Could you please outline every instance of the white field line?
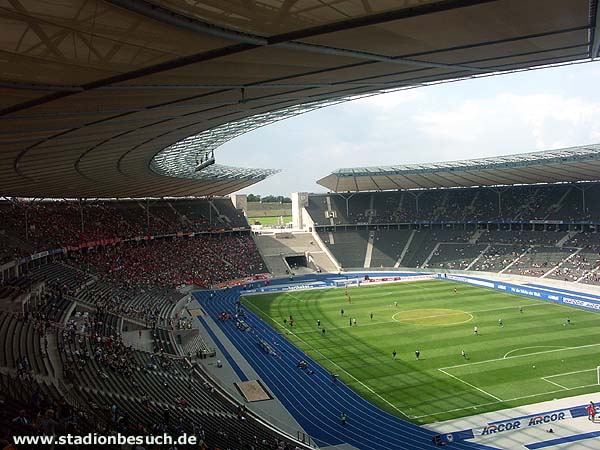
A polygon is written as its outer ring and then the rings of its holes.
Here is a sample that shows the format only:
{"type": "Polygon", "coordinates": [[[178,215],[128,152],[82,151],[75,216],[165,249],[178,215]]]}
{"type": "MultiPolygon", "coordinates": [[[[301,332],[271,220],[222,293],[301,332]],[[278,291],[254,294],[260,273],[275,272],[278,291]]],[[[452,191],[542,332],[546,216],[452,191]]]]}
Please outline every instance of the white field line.
{"type": "Polygon", "coordinates": [[[550,380],[549,378],[553,378],[580,373],[595,371],[598,369],[586,369],[584,370],[575,371],[563,373],[542,377],[543,380],[562,388],[565,390],[569,390],[570,389],[560,384],[550,380]]]}
{"type": "Polygon", "coordinates": [[[517,397],[499,401],[496,401],[472,405],[465,407],[442,411],[438,411],[434,413],[416,416],[411,416],[410,419],[416,419],[434,416],[441,414],[449,413],[454,412],[488,406],[494,405],[499,403],[515,401],[544,395],[562,392],[595,386],[596,387],[599,385],[595,383],[594,384],[578,386],[570,388],[565,388],[558,390],[549,391],[540,393],[517,397]]]}
{"type": "Polygon", "coordinates": [[[499,402],[503,401],[499,398],[489,393],[484,390],[473,385],[453,375],[447,372],[442,369],[437,369],[446,375],[470,387],[484,394],[493,398],[499,402]]]}
{"type": "Polygon", "coordinates": [[[564,390],[568,390],[569,389],[564,386],[563,386],[558,383],[552,381],[548,379],[550,377],[541,377],[541,379],[558,387],[559,387],[564,390]]]}
{"type": "MultiPolygon", "coordinates": [[[[394,318],[399,314],[403,314],[403,311],[401,311],[396,313],[392,316],[392,320],[399,323],[408,322],[412,322],[423,319],[436,318],[441,317],[445,317],[457,315],[466,315],[470,316],[468,319],[460,322],[456,322],[447,324],[431,324],[436,326],[443,325],[455,325],[465,323],[473,320],[473,315],[467,312],[459,311],[453,313],[433,315],[429,316],[417,317],[410,319],[398,319],[394,318]]],[[[406,312],[410,311],[405,311],[406,312]]]]}
{"type": "MultiPolygon", "coordinates": [[[[561,388],[560,390],[555,390],[507,399],[501,400],[496,397],[498,401],[474,405],[466,407],[453,409],[425,415],[410,417],[416,419],[447,413],[487,406],[499,403],[520,400],[550,394],[589,387],[599,385],[596,383],[568,388],[548,379],[549,378],[597,370],[598,369],[584,369],[586,370],[575,371],[541,377],[541,379],[561,388]]],[[[453,368],[503,360],[524,357],[539,354],[547,353],[564,350],[568,350],[598,346],[599,344],[590,344],[576,347],[567,347],[560,349],[537,352],[505,358],[501,358],[473,363],[469,363],[442,368],[438,370],[453,378],[466,384],[481,392],[492,395],[473,385],[447,372],[443,369],[451,369],[453,368]]]]}
{"type": "Polygon", "coordinates": [[[284,293],[296,300],[301,301],[299,302],[304,302],[304,299],[299,298],[293,295],[288,292],[286,292],[284,293]]]}
{"type": "MultiPolygon", "coordinates": [[[[303,339],[293,332],[288,330],[290,334],[296,337],[300,340],[306,345],[326,360],[343,372],[362,386],[387,404],[391,407],[399,412],[406,417],[409,417],[409,415],[405,413],[390,402],[384,398],[367,385],[348,372],[336,363],[327,357],[321,352],[305,341],[303,339]]],[[[253,305],[280,327],[286,329],[285,327],[277,323],[271,316],[264,312],[261,308],[256,305],[253,305]]]]}
{"type": "MultiPolygon", "coordinates": [[[[526,347],[523,347],[515,349],[512,350],[506,353],[503,357],[503,359],[509,359],[509,355],[514,352],[521,350],[537,348],[546,348],[563,349],[568,348],[565,346],[530,346],[526,347]]],[[[530,352],[528,355],[531,354],[530,352]]]]}
{"type": "MultiPolygon", "coordinates": [[[[309,333],[314,333],[314,331],[310,330],[295,333],[290,331],[290,334],[295,336],[332,364],[353,379],[387,404],[405,416],[414,419],[429,417],[441,414],[455,412],[507,402],[519,400],[550,394],[594,386],[598,386],[596,383],[589,385],[578,386],[570,388],[561,387],[561,389],[523,396],[502,400],[446,372],[447,369],[499,361],[506,359],[518,358],[564,350],[568,350],[598,346],[600,344],[592,344],[575,347],[567,347],[551,350],[520,355],[504,358],[500,358],[471,363],[462,364],[440,368],[438,370],[459,381],[496,399],[496,401],[478,404],[465,407],[442,411],[430,414],[415,416],[408,415],[375,392],[368,386],[317,350],[301,338],[298,334],[309,333]]],[[[471,311],[471,313],[486,312],[511,309],[515,308],[515,306],[490,309],[471,311]]],[[[259,307],[255,304],[252,305],[258,309],[275,323],[280,328],[287,330],[287,328],[277,322],[274,318],[267,314],[259,307]]],[[[554,303],[543,303],[540,302],[536,303],[521,305],[525,307],[555,305],[554,303]]],[[[397,322],[397,320],[380,322],[368,323],[361,326],[378,325],[397,322]]],[[[349,327],[336,327],[329,330],[342,329],[346,329],[349,327]]],[[[560,306],[572,308],[566,305],[557,305],[560,306]]]]}
{"type": "Polygon", "coordinates": [[[578,349],[595,347],[600,346],[600,343],[596,343],[594,344],[590,344],[579,346],[566,347],[557,349],[535,352],[530,353],[521,355],[512,356],[504,358],[499,358],[482,361],[475,362],[471,363],[466,363],[447,367],[443,367],[444,370],[473,365],[483,364],[487,363],[500,361],[505,360],[527,357],[534,355],[550,353],[567,350],[574,350],[578,349]]]}
{"type": "Polygon", "coordinates": [[[546,378],[549,378],[562,376],[574,374],[579,373],[587,372],[591,371],[595,371],[598,369],[591,368],[593,369],[588,369],[563,373],[558,374],[554,375],[547,376],[546,378]]]}
{"type": "MultiPolygon", "coordinates": [[[[469,314],[471,315],[476,313],[496,311],[511,309],[516,308],[513,306],[509,307],[505,307],[492,309],[479,310],[468,312],[465,311],[448,314],[446,315],[469,314]]],[[[394,323],[401,323],[409,320],[403,320],[393,319],[388,321],[363,322],[362,327],[378,325],[382,325],[394,323]]],[[[537,303],[533,304],[526,304],[522,307],[543,306],[552,305],[549,303],[537,303]]],[[[296,335],[300,334],[315,333],[315,330],[307,330],[295,332],[296,335]]],[[[328,330],[347,329],[347,326],[340,327],[330,327],[326,329],[328,330]]],[[[458,325],[462,323],[465,323],[473,319],[470,319],[464,322],[449,324],[447,325],[458,325]]],[[[434,316],[428,316],[423,318],[440,317],[445,315],[436,315],[434,316]]],[[[392,317],[398,314],[404,311],[397,311],[392,317]]],[[[416,319],[410,319],[413,320],[418,320],[416,319]]]]}

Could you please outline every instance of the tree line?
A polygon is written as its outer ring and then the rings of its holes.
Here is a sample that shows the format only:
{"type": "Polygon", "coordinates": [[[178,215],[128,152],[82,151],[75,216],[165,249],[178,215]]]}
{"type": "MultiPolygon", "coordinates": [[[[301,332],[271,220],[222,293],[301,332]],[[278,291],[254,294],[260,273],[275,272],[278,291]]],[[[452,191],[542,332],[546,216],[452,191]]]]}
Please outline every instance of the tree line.
{"type": "Polygon", "coordinates": [[[274,203],[291,203],[291,198],[283,196],[276,196],[270,195],[263,197],[259,195],[251,194],[247,194],[247,202],[274,203]]]}

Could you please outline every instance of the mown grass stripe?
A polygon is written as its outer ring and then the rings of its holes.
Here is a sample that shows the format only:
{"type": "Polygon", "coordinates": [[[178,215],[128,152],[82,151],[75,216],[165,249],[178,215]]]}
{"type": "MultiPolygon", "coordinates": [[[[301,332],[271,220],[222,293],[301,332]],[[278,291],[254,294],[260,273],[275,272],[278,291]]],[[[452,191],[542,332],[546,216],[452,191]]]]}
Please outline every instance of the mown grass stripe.
{"type": "Polygon", "coordinates": [[[395,414],[400,410],[419,423],[441,420],[587,392],[597,390],[583,379],[567,385],[562,378],[549,378],[568,389],[561,389],[543,379],[567,372],[594,369],[600,356],[600,314],[496,291],[439,280],[348,288],[353,303],[348,302],[343,289],[324,289],[247,297],[242,301],[273,327],[283,333],[299,347],[329,370],[340,372],[341,378],[358,392],[379,406],[395,414]],[[409,311],[442,309],[473,314],[473,319],[463,324],[434,325],[424,326],[417,323],[395,322],[391,316],[409,311]],[[294,318],[293,334],[287,334],[290,325],[282,323],[291,314],[294,318]],[[459,355],[463,348],[471,358],[467,362],[459,355]],[[531,353],[525,348],[534,346],[547,346],[531,353]],[[327,331],[325,336],[317,326],[317,319],[327,331]],[[349,325],[350,318],[357,318],[357,327],[349,325]],[[473,334],[473,325],[479,326],[479,337],[473,334]],[[421,350],[421,358],[417,362],[414,351],[421,350]],[[394,350],[398,353],[395,361],[391,356],[394,350]],[[572,321],[570,326],[565,325],[567,317],[572,321]],[[498,319],[502,319],[504,327],[498,326],[498,319]],[[453,376],[441,373],[440,368],[453,376]]]}

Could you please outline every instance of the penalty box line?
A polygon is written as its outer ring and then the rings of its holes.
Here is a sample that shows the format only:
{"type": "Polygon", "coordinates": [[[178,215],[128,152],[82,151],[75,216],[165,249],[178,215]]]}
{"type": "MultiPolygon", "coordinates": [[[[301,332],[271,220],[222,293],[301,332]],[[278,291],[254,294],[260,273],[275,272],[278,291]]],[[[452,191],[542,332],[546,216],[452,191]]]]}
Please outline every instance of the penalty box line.
{"type": "MultiPolygon", "coordinates": [[[[565,390],[568,390],[577,388],[578,387],[573,388],[569,388],[562,385],[554,381],[550,380],[550,378],[554,378],[564,376],[575,374],[588,372],[597,371],[597,368],[593,368],[591,369],[587,369],[576,371],[574,371],[563,373],[552,375],[541,377],[541,379],[556,386],[560,387],[565,390]]],[[[582,387],[586,387],[591,386],[596,384],[591,384],[593,385],[579,386],[582,387]]]]}
{"type": "Polygon", "coordinates": [[[558,383],[552,381],[548,379],[546,379],[550,377],[541,377],[542,380],[552,384],[564,390],[568,390],[568,388],[558,383]]]}
{"type": "Polygon", "coordinates": [[[419,419],[433,416],[437,416],[441,414],[451,413],[466,410],[473,410],[482,407],[488,406],[525,399],[537,397],[550,394],[560,393],[573,390],[586,388],[594,386],[598,387],[598,384],[594,384],[577,386],[571,388],[567,388],[563,387],[562,389],[543,392],[541,393],[533,394],[522,396],[515,397],[504,400],[481,403],[464,407],[441,411],[437,411],[433,413],[409,417],[412,419],[419,419]]]}
{"type": "Polygon", "coordinates": [[[488,396],[493,398],[498,402],[502,402],[503,400],[496,396],[484,390],[453,375],[440,368],[440,369],[437,370],[452,378],[478,391],[488,396]]]}
{"type": "MultiPolygon", "coordinates": [[[[446,370],[463,367],[474,365],[477,365],[495,362],[499,361],[503,361],[531,356],[568,350],[575,350],[584,348],[588,348],[600,346],[600,343],[593,344],[589,344],[578,346],[564,347],[560,348],[556,348],[552,350],[538,351],[525,354],[492,359],[488,360],[480,361],[469,363],[465,363],[441,368],[441,370],[446,370]]],[[[516,350],[530,348],[532,347],[523,347],[515,349],[516,350]]]]}
{"type": "Polygon", "coordinates": [[[505,358],[500,358],[472,363],[463,364],[441,368],[437,369],[446,375],[470,387],[496,399],[497,401],[478,404],[460,408],[456,408],[451,410],[441,411],[435,413],[411,417],[415,419],[423,418],[446,413],[456,412],[464,410],[493,405],[499,403],[514,401],[556,393],[591,387],[599,385],[595,383],[586,385],[570,387],[566,387],[547,378],[551,378],[586,372],[597,370],[595,369],[587,369],[540,377],[542,380],[561,388],[558,390],[554,390],[507,399],[503,400],[459,378],[447,372],[447,369],[449,369],[505,360],[558,351],[565,350],[598,346],[599,344],[590,344],[577,347],[567,347],[559,349],[537,352],[505,358]]]}

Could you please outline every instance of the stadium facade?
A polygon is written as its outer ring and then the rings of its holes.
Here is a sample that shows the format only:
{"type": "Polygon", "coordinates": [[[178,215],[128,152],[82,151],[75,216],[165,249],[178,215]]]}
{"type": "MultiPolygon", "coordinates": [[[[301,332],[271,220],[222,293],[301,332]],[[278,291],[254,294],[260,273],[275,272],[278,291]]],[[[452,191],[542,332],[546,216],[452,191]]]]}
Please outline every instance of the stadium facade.
{"type": "Polygon", "coordinates": [[[21,0],[4,8],[2,79],[0,83],[3,148],[0,169],[0,194],[23,197],[94,198],[226,195],[265,178],[272,171],[216,167],[195,173],[196,161],[239,134],[289,116],[366,95],[500,73],[588,61],[598,56],[597,7],[595,0],[545,0],[541,9],[537,0],[459,0],[390,2],[346,1],[341,5],[325,3],[309,6],[289,1],[276,6],[260,1],[244,4],[206,2],[109,0],[89,2],[78,0],[59,6],[41,6],[34,1],[21,0]]]}
{"type": "MultiPolygon", "coordinates": [[[[435,447],[437,433],[375,407],[319,366],[308,372],[299,371],[295,362],[278,356],[279,347],[297,359],[306,355],[239,305],[239,295],[249,289],[263,289],[272,275],[282,275],[272,283],[283,290],[304,288],[304,277],[293,284],[281,242],[253,236],[243,214],[222,197],[275,174],[274,170],[219,165],[219,146],[243,133],[315,109],[371,95],[517,71],[592,61],[600,55],[596,0],[514,0],[298,1],[68,0],[60,3],[12,0],[0,6],[0,146],[0,231],[0,388],[7,397],[0,423],[1,439],[43,433],[33,419],[55,420],[58,431],[83,435],[100,431],[192,433],[212,448],[302,449],[348,444],[368,450],[421,450],[435,447]],[[264,401],[276,410],[245,406],[249,400],[231,381],[246,383],[259,372],[280,399],[263,389],[264,401]],[[315,399],[350,413],[348,427],[315,399]],[[303,407],[286,403],[288,395],[303,407]]],[[[334,192],[320,195],[294,194],[294,222],[311,233],[288,237],[301,242],[293,256],[306,262],[308,271],[321,271],[327,263],[330,274],[313,274],[319,283],[346,284],[337,271],[352,268],[408,267],[429,272],[458,270],[571,281],[578,286],[599,284],[598,201],[598,147],[589,146],[537,154],[430,165],[342,169],[319,181],[334,192]]],[[[444,436],[456,449],[490,448],[450,434],[444,436]]]]}

